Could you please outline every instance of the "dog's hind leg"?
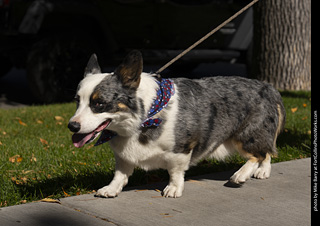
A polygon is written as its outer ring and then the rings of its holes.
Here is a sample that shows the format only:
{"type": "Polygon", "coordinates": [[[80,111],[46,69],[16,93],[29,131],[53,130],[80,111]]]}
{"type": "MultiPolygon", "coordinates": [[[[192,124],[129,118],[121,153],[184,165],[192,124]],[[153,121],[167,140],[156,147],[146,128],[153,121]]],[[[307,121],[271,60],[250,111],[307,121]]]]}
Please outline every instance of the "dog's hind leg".
{"type": "Polygon", "coordinates": [[[233,144],[236,150],[244,157],[248,159],[248,161],[236,172],[231,176],[230,181],[231,182],[235,184],[243,184],[244,182],[252,177],[258,168],[259,166],[259,158],[255,157],[253,154],[249,153],[243,149],[243,146],[241,142],[233,141],[233,144]]]}
{"type": "Polygon", "coordinates": [[[267,153],[263,156],[258,154],[255,157],[253,154],[249,153],[242,149],[242,144],[239,142],[234,142],[236,148],[242,156],[248,158],[248,160],[245,165],[244,165],[236,172],[234,174],[230,179],[230,182],[237,184],[241,184],[252,177],[252,176],[258,179],[266,179],[270,177],[271,169],[271,157],[269,153],[267,153]]]}
{"type": "Polygon", "coordinates": [[[263,161],[262,160],[258,168],[254,173],[253,176],[258,179],[266,179],[270,177],[271,169],[271,156],[267,152],[266,157],[263,161]]]}
{"type": "MultiPolygon", "coordinates": [[[[262,160],[258,168],[255,172],[253,176],[258,179],[266,179],[270,177],[271,171],[271,155],[268,153],[267,152],[265,159],[262,160]]],[[[277,104],[278,122],[276,131],[274,135],[273,144],[273,150],[269,153],[276,153],[276,143],[277,137],[283,128],[285,121],[285,111],[283,107],[283,105],[277,104]]]]}
{"type": "Polygon", "coordinates": [[[249,159],[240,169],[231,176],[230,181],[231,182],[237,184],[242,184],[247,180],[251,178],[254,173],[257,169],[259,165],[259,163],[258,158],[257,158],[253,156],[249,158],[249,159]]]}

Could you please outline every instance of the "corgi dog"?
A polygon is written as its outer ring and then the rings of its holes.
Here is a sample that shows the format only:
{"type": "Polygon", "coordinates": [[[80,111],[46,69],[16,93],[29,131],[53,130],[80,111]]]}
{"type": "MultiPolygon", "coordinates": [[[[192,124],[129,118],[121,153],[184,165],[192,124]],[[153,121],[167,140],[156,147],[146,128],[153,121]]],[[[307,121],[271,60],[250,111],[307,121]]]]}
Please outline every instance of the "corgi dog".
{"type": "Polygon", "coordinates": [[[230,182],[236,185],[240,185],[250,178],[266,179],[270,177],[271,167],[271,156],[276,154],[276,140],[278,135],[284,127],[286,115],[281,96],[278,91],[269,84],[260,81],[237,77],[210,77],[192,80],[185,78],[165,79],[160,76],[143,72],[143,63],[142,54],[138,51],[134,50],[127,55],[122,63],[117,67],[113,73],[102,73],[96,55],[92,55],[85,70],[84,78],[79,84],[75,98],[77,105],[77,110],[69,122],[68,127],[74,134],[72,140],[75,146],[79,148],[97,139],[96,146],[108,142],[114,153],[116,162],[114,177],[110,184],[98,190],[95,196],[106,197],[116,197],[128,182],[128,178],[133,172],[135,167],[150,170],[160,168],[168,170],[170,181],[161,194],[165,197],[181,198],[184,188],[184,172],[204,158],[214,158],[220,160],[236,152],[248,160],[240,169],[231,176],[230,182]]]}

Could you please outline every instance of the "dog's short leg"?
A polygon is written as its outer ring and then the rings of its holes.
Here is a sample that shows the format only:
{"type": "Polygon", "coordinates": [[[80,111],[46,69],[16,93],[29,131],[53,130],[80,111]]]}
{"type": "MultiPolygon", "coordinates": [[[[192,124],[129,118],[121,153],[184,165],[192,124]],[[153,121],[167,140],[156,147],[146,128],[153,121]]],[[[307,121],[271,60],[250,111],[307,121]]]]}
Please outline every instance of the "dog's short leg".
{"type": "Polygon", "coordinates": [[[254,173],[253,176],[258,179],[266,179],[270,177],[271,169],[271,156],[268,154],[266,154],[266,158],[261,162],[258,168],[254,173]]]}
{"type": "Polygon", "coordinates": [[[259,165],[258,159],[255,157],[253,156],[249,158],[249,159],[246,163],[246,164],[241,167],[238,171],[233,174],[230,179],[230,182],[237,184],[241,184],[243,183],[251,177],[257,169],[259,165]]]}
{"type": "Polygon", "coordinates": [[[134,169],[134,165],[131,164],[122,160],[121,158],[117,157],[116,158],[116,165],[115,174],[113,179],[109,185],[102,188],[97,191],[96,196],[109,198],[107,197],[116,197],[122,190],[124,186],[128,183],[128,179],[131,174],[132,174],[134,169]]]}
{"type": "Polygon", "coordinates": [[[168,197],[177,198],[182,196],[182,193],[184,189],[184,177],[185,171],[183,170],[171,169],[173,170],[168,170],[170,177],[170,181],[169,183],[163,191],[163,195],[164,197],[168,197]]]}

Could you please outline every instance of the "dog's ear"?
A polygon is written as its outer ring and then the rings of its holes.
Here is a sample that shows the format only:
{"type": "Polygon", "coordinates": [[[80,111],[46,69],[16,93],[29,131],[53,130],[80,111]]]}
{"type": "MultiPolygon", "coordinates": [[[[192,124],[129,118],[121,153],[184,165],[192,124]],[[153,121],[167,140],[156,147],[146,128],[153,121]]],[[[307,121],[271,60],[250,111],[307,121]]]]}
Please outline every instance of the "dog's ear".
{"type": "Polygon", "coordinates": [[[97,58],[96,54],[92,54],[87,65],[85,69],[84,76],[85,77],[89,74],[96,74],[101,73],[101,71],[97,58]]]}
{"type": "Polygon", "coordinates": [[[136,90],[138,88],[140,81],[140,76],[142,72],[143,68],[143,60],[141,52],[136,50],[133,50],[127,55],[122,63],[118,66],[114,72],[114,73],[118,78],[120,80],[124,87],[136,90]]]}

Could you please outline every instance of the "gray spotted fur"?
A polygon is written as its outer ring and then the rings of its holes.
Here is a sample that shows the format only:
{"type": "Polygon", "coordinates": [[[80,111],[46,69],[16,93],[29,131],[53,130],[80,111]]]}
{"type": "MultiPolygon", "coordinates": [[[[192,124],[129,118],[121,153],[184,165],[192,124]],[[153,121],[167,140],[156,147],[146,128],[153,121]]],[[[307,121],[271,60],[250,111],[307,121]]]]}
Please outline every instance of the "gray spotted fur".
{"type": "MultiPolygon", "coordinates": [[[[198,80],[192,80],[184,78],[173,79],[176,85],[179,93],[179,110],[175,136],[176,140],[175,152],[187,152],[192,151],[188,148],[192,142],[194,145],[191,161],[196,160],[209,145],[215,140],[216,144],[212,151],[213,151],[226,140],[231,139],[243,143],[243,149],[257,157],[264,157],[268,153],[272,154],[276,152],[275,148],[273,144],[279,121],[278,114],[277,105],[280,106],[282,115],[286,116],[281,97],[278,91],[269,84],[255,80],[251,80],[239,77],[211,77],[198,80]]],[[[284,126],[285,116],[280,123],[284,126]]]]}

